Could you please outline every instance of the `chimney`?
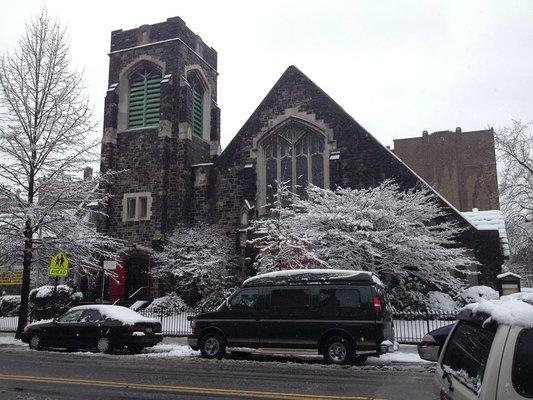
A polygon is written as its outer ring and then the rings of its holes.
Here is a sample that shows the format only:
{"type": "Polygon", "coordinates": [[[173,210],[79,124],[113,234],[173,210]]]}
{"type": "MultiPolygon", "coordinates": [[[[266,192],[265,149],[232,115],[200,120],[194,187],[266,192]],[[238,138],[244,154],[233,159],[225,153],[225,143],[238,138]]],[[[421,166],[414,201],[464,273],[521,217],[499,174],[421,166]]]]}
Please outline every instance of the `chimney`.
{"type": "Polygon", "coordinates": [[[93,177],[93,170],[91,167],[87,167],[84,169],[83,176],[83,180],[86,181],[92,181],[93,177]]]}

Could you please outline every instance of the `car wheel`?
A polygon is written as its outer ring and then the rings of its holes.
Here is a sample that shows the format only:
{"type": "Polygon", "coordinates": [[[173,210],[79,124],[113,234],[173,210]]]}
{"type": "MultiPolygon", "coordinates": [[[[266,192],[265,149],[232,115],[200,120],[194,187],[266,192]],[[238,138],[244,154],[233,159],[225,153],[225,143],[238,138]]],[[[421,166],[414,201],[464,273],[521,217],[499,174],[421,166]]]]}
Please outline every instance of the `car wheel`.
{"type": "Polygon", "coordinates": [[[111,342],[109,338],[105,336],[101,336],[97,341],[96,347],[97,347],[98,352],[103,353],[111,353],[113,349],[111,342]]]}
{"type": "Polygon", "coordinates": [[[214,333],[208,333],[203,337],[201,342],[200,349],[201,353],[204,358],[215,359],[215,358],[219,359],[223,357],[225,353],[226,345],[224,338],[220,334],[214,333]]]}
{"type": "Polygon", "coordinates": [[[360,356],[356,356],[353,361],[354,364],[357,365],[361,366],[365,364],[368,358],[368,356],[364,355],[358,355],[360,356]]]}
{"type": "Polygon", "coordinates": [[[133,354],[137,354],[141,353],[144,348],[143,346],[137,345],[130,345],[126,347],[128,348],[128,350],[133,354]]]}
{"type": "Polygon", "coordinates": [[[37,334],[34,334],[30,337],[29,344],[30,349],[39,351],[43,349],[43,340],[40,334],[35,333],[37,334]]]}
{"type": "Polygon", "coordinates": [[[354,350],[349,340],[344,337],[340,336],[333,336],[326,341],[324,346],[323,355],[326,363],[330,364],[343,365],[347,364],[351,362],[353,358],[354,350]]]}

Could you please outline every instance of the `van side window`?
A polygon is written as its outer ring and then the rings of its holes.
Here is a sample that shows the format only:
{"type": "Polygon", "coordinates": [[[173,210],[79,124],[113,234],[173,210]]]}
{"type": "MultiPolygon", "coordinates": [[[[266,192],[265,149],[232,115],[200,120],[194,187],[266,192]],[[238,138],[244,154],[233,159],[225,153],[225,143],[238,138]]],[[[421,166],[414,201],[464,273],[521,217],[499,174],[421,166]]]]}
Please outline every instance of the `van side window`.
{"type": "Polygon", "coordinates": [[[339,307],[344,308],[359,308],[361,301],[361,297],[359,291],[355,289],[321,289],[319,292],[319,308],[335,308],[339,307]]]}
{"type": "Polygon", "coordinates": [[[245,310],[252,310],[256,309],[257,301],[259,297],[259,293],[257,289],[246,289],[238,293],[232,298],[230,302],[230,306],[232,309],[245,310]]]}
{"type": "Polygon", "coordinates": [[[308,309],[310,305],[310,295],[309,290],[305,289],[280,289],[278,290],[272,290],[271,295],[271,308],[274,310],[297,310],[308,309]]]}
{"type": "Polygon", "coordinates": [[[518,338],[515,351],[512,374],[512,379],[513,385],[517,393],[524,397],[533,398],[533,381],[532,377],[533,365],[533,329],[526,330],[523,330],[518,338]]]}
{"type": "Polygon", "coordinates": [[[461,321],[455,329],[446,350],[443,360],[442,366],[444,371],[451,374],[458,380],[475,393],[480,389],[487,361],[495,334],[484,328],[466,321],[461,321]]]}

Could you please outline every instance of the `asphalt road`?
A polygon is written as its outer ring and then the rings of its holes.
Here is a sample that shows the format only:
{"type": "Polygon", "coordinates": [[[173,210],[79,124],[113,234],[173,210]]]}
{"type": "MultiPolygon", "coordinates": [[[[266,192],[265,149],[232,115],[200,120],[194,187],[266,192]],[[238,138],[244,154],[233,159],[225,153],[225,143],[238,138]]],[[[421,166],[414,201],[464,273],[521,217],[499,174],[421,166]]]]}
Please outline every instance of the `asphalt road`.
{"type": "Polygon", "coordinates": [[[299,361],[293,358],[255,357],[244,359],[235,357],[222,360],[206,360],[196,357],[174,357],[154,358],[124,354],[108,355],[55,352],[37,352],[18,347],[0,346],[0,400],[67,400],[186,399],[274,399],[300,400],[305,399],[332,400],[336,399],[431,400],[435,398],[431,391],[432,372],[427,368],[414,365],[390,366],[341,367],[324,365],[317,361],[299,361]]]}

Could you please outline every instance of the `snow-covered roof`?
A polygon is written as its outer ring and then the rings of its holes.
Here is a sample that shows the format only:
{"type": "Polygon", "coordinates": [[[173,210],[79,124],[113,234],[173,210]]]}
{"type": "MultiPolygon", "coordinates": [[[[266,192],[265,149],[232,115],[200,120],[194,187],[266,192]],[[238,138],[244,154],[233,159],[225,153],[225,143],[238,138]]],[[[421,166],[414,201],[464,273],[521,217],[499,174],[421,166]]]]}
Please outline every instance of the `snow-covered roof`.
{"type": "Polygon", "coordinates": [[[380,285],[383,285],[377,276],[371,272],[367,271],[355,270],[327,269],[295,269],[291,270],[276,271],[262,274],[249,278],[243,282],[243,286],[248,286],[256,284],[265,284],[272,283],[276,284],[307,281],[309,282],[338,280],[359,280],[372,281],[380,285]]]}
{"type": "Polygon", "coordinates": [[[490,210],[480,211],[475,208],[471,211],[461,213],[477,230],[497,230],[499,233],[500,241],[503,253],[505,257],[509,257],[510,251],[503,212],[499,210],[490,210]]]}
{"type": "Polygon", "coordinates": [[[497,275],[497,278],[500,279],[508,276],[512,276],[517,278],[519,279],[523,278],[519,275],[511,272],[507,272],[497,275]]]}
{"type": "Polygon", "coordinates": [[[115,320],[119,321],[125,324],[146,323],[157,323],[158,321],[154,319],[145,317],[138,313],[128,308],[120,306],[110,305],[85,305],[81,306],[74,307],[70,310],[84,310],[88,309],[95,310],[99,311],[104,317],[115,320]]]}
{"type": "Polygon", "coordinates": [[[521,292],[501,297],[499,300],[483,300],[479,303],[468,304],[463,310],[470,310],[474,315],[480,313],[488,314],[489,318],[485,322],[495,321],[500,324],[509,325],[514,325],[533,328],[533,293],[527,292],[521,292]]]}

